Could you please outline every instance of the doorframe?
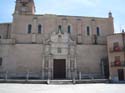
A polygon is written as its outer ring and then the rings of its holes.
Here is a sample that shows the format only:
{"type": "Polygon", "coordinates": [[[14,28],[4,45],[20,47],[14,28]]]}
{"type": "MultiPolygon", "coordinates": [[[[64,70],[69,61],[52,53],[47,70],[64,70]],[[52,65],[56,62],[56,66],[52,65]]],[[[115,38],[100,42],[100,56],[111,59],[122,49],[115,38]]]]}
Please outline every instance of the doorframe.
{"type": "Polygon", "coordinates": [[[119,69],[117,70],[118,76],[118,80],[121,81],[125,80],[125,74],[123,73],[125,73],[124,70],[125,69],[119,69]],[[120,79],[120,74],[121,74],[120,70],[122,71],[122,74],[123,78],[122,76],[123,79],[124,80],[120,79]]]}
{"type": "Polygon", "coordinates": [[[54,67],[53,69],[54,59],[65,59],[66,64],[65,62],[66,68],[65,67],[66,72],[65,70],[66,76],[65,80],[66,79],[68,79],[72,76],[70,76],[70,71],[67,70],[70,68],[70,61],[69,61],[67,56],[54,56],[52,59],[51,63],[52,62],[51,64],[52,70],[51,74],[52,73],[51,75],[52,77],[53,80],[54,78],[53,74],[54,76],[54,70],[53,72],[54,67]]]}
{"type": "MultiPolygon", "coordinates": [[[[64,60],[65,68],[65,78],[64,79],[68,78],[67,77],[67,65],[66,67],[67,64],[66,59],[53,59],[53,68],[52,75],[53,79],[55,79],[54,76],[54,67],[55,63],[54,65],[55,60],[64,60]]],[[[62,77],[62,79],[63,79],[63,78],[62,77]]]]}

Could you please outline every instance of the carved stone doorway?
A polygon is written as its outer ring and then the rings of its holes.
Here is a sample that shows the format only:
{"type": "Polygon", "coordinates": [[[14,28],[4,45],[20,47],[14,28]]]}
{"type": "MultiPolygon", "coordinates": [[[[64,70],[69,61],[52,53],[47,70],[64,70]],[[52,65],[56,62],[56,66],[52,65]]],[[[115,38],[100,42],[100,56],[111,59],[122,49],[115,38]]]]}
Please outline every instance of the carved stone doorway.
{"type": "Polygon", "coordinates": [[[53,78],[56,79],[65,79],[66,77],[66,60],[64,59],[54,59],[53,66],[53,78]]]}

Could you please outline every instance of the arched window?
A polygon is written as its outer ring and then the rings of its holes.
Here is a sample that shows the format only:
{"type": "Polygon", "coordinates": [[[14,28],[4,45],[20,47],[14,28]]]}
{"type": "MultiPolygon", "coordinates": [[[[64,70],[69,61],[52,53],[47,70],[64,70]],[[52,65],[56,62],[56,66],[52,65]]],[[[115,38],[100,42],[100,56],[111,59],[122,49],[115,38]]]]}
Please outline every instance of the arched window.
{"type": "Polygon", "coordinates": [[[62,26],[60,24],[58,27],[58,32],[61,31],[59,32],[63,33],[62,28],[62,26]]]}
{"type": "Polygon", "coordinates": [[[58,30],[61,30],[62,28],[60,24],[58,27],[58,30]]]}
{"type": "Polygon", "coordinates": [[[72,26],[68,25],[67,30],[68,33],[71,33],[71,27],[72,26]]]}
{"type": "Polygon", "coordinates": [[[0,57],[0,66],[2,66],[2,61],[3,61],[2,57],[0,57]]]}
{"type": "Polygon", "coordinates": [[[42,31],[42,27],[39,23],[38,28],[38,33],[40,34],[42,31]]]}
{"type": "Polygon", "coordinates": [[[97,36],[100,36],[100,30],[98,26],[96,29],[97,36]]]}
{"type": "Polygon", "coordinates": [[[86,29],[87,33],[87,36],[90,36],[90,27],[88,25],[86,29]]]}
{"type": "Polygon", "coordinates": [[[28,26],[28,33],[29,35],[32,31],[32,25],[30,23],[28,26]]]}

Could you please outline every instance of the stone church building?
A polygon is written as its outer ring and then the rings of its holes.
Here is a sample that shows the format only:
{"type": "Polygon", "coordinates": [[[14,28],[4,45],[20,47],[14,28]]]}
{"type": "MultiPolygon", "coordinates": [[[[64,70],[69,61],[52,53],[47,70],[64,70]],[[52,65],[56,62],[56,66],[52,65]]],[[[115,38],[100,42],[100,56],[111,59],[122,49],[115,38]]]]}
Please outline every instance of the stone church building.
{"type": "Polygon", "coordinates": [[[89,79],[93,78],[97,79],[104,78],[109,78],[109,66],[107,44],[107,36],[114,34],[114,27],[112,14],[113,13],[109,12],[108,17],[104,18],[98,17],[73,16],[62,15],[48,14],[35,14],[35,5],[33,0],[16,0],[16,4],[15,9],[13,15],[13,19],[12,23],[1,23],[0,26],[0,78],[4,77],[11,78],[24,78],[28,76],[29,79],[89,79]]]}

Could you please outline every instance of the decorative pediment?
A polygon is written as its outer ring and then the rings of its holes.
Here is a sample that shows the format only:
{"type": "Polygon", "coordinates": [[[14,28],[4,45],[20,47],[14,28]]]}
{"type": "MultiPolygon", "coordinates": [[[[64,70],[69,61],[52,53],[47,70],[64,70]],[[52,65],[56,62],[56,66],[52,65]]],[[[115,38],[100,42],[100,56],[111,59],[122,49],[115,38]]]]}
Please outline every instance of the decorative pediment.
{"type": "Polygon", "coordinates": [[[55,31],[51,33],[50,38],[51,42],[60,43],[74,42],[73,41],[72,39],[71,41],[70,34],[69,33],[61,31],[60,29],[59,31],[55,31]]]}

